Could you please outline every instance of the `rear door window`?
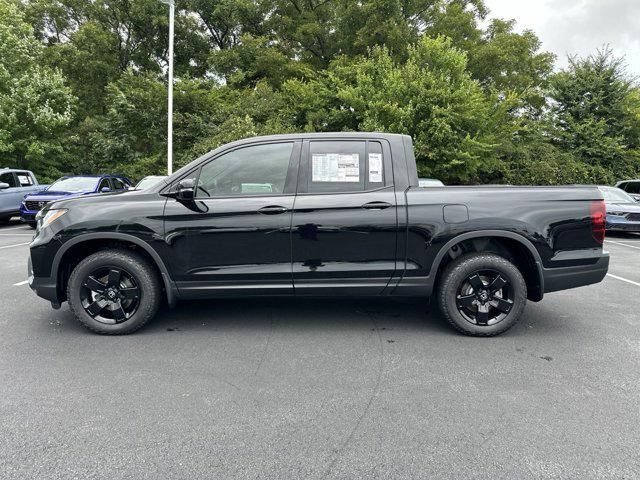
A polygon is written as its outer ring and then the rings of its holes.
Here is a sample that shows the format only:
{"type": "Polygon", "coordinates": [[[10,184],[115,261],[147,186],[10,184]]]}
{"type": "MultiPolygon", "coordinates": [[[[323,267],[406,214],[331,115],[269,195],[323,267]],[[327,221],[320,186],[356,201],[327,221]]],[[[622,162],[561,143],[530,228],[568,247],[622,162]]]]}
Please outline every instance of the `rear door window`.
{"type": "Polygon", "coordinates": [[[112,180],[114,187],[115,190],[122,190],[126,188],[124,183],[119,179],[115,178],[112,178],[112,180]]]}
{"type": "Polygon", "coordinates": [[[310,141],[309,146],[307,184],[307,192],[312,193],[336,193],[359,192],[376,189],[385,186],[384,162],[382,145],[376,141],[310,141]]]}
{"type": "Polygon", "coordinates": [[[34,185],[33,179],[29,173],[30,172],[16,172],[17,177],[19,183],[21,187],[26,187],[34,185]]]}
{"type": "Polygon", "coordinates": [[[629,182],[625,185],[624,189],[627,193],[636,194],[640,194],[640,182],[629,182]]]}

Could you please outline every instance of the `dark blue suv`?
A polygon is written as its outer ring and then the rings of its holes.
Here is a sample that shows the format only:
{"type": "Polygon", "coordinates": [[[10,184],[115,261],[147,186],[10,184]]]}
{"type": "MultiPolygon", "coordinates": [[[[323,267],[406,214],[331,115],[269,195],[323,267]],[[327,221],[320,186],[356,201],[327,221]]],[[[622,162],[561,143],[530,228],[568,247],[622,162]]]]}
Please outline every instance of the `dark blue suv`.
{"type": "Polygon", "coordinates": [[[104,175],[90,175],[68,176],[63,177],[55,182],[45,190],[36,193],[32,193],[25,195],[20,208],[20,215],[23,222],[27,223],[34,228],[36,227],[36,221],[35,217],[39,210],[52,201],[80,196],[90,194],[123,191],[128,190],[134,183],[126,177],[115,175],[106,174],[104,175]]]}

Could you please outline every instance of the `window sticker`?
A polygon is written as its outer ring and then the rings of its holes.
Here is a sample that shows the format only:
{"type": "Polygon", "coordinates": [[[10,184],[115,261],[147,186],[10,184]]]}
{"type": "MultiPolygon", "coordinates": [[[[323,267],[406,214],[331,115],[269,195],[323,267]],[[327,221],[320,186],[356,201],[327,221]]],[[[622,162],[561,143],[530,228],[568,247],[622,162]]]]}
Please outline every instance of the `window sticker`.
{"type": "Polygon", "coordinates": [[[325,153],[321,154],[312,154],[312,182],[360,182],[360,157],[358,153],[345,154],[331,153],[325,153]]]}
{"type": "Polygon", "coordinates": [[[21,185],[31,185],[31,181],[29,177],[25,175],[18,175],[19,183],[20,181],[21,185]]]}
{"type": "Polygon", "coordinates": [[[382,174],[382,153],[369,153],[369,182],[374,183],[380,183],[383,181],[382,174]]]}

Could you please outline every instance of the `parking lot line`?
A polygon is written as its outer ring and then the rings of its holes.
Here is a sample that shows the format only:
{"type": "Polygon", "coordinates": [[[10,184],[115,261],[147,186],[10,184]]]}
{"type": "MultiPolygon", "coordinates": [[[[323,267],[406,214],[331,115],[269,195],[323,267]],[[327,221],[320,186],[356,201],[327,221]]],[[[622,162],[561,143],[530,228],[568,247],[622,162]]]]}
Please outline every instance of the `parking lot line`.
{"type": "Polygon", "coordinates": [[[0,230],[4,231],[11,230],[15,230],[20,229],[25,230],[25,225],[20,225],[22,226],[18,226],[6,228],[3,228],[0,230]]]}
{"type": "Polygon", "coordinates": [[[28,279],[14,284],[12,285],[14,286],[21,286],[27,284],[29,280],[28,279]]]}
{"type": "Polygon", "coordinates": [[[611,277],[618,280],[634,285],[639,286],[640,288],[640,283],[611,274],[608,273],[607,276],[611,277]]]}
{"type": "Polygon", "coordinates": [[[22,243],[16,244],[4,246],[0,246],[0,249],[5,249],[20,246],[27,245],[31,242],[26,242],[22,243]]]}
{"type": "Polygon", "coordinates": [[[640,247],[632,245],[627,244],[620,242],[608,240],[604,241],[607,243],[618,245],[619,245],[635,249],[640,250],[640,247]]]}
{"type": "Polygon", "coordinates": [[[33,234],[27,233],[0,233],[0,236],[33,236],[33,234]]]}

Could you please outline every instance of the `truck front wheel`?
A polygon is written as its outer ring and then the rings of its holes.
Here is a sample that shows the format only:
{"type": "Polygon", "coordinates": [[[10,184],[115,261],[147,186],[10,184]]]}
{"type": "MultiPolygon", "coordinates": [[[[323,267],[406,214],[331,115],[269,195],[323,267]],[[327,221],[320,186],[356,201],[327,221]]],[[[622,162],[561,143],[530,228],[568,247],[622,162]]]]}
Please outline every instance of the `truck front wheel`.
{"type": "Polygon", "coordinates": [[[137,253],[124,250],[111,249],[95,253],[82,260],[74,269],[70,276],[67,289],[67,296],[71,309],[79,321],[90,330],[102,334],[127,334],[139,329],[154,316],[161,302],[161,288],[157,273],[147,260],[137,253]]]}
{"type": "Polygon", "coordinates": [[[444,316],[453,327],[465,334],[475,336],[493,336],[503,333],[514,325],[522,315],[527,300],[527,288],[523,276],[515,265],[499,255],[488,253],[471,253],[462,256],[451,262],[443,272],[438,292],[439,305],[444,316]]]}

